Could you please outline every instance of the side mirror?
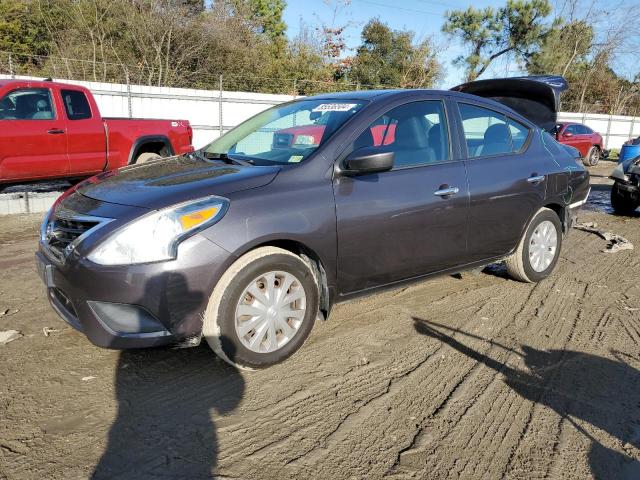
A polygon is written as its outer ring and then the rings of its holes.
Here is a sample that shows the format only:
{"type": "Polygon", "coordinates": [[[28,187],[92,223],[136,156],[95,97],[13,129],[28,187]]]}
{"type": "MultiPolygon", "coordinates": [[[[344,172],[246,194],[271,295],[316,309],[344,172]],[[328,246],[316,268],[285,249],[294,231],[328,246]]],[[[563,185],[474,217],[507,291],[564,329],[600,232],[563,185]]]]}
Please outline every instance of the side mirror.
{"type": "Polygon", "coordinates": [[[395,152],[387,151],[381,151],[379,148],[365,147],[354,151],[348,155],[344,162],[344,168],[343,173],[346,175],[356,175],[376,173],[392,170],[394,163],[395,152]]]}

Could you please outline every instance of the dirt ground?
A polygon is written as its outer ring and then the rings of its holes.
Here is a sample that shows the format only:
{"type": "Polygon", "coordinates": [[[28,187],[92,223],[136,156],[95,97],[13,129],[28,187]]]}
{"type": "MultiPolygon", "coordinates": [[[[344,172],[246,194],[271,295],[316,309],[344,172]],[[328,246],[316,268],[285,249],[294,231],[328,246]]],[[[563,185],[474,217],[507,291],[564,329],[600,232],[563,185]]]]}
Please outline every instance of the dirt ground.
{"type": "Polygon", "coordinates": [[[601,227],[627,237],[637,249],[613,254],[601,252],[606,242],[593,234],[574,230],[566,240],[558,267],[550,278],[534,286],[508,280],[499,266],[478,274],[439,278],[337,306],[329,321],[317,325],[306,345],[287,362],[258,373],[239,372],[216,359],[206,346],[183,350],[163,349],[121,352],[98,349],[60,320],[48,305],[33,263],[39,217],[0,218],[0,315],[0,330],[16,329],[25,336],[0,347],[0,477],[9,479],[172,478],[312,479],[407,478],[640,479],[640,218],[617,217],[608,212],[606,177],[614,164],[607,162],[593,171],[594,194],[591,209],[580,212],[580,221],[596,221],[601,227]]]}

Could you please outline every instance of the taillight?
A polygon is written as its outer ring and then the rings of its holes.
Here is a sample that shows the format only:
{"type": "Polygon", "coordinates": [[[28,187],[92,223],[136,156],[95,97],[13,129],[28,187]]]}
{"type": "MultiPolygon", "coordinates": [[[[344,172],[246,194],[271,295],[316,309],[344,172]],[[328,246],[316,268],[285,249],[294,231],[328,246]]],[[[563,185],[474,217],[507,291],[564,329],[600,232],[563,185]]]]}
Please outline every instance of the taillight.
{"type": "Polygon", "coordinates": [[[187,131],[190,145],[192,143],[193,139],[193,130],[190,124],[187,125],[187,131]]]}

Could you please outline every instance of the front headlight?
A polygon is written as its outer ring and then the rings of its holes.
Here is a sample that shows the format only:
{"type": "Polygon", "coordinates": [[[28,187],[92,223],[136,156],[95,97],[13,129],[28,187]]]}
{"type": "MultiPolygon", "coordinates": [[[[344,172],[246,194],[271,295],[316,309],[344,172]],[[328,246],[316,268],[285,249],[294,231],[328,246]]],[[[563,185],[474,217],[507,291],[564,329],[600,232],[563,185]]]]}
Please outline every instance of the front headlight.
{"type": "Polygon", "coordinates": [[[629,181],[629,177],[625,174],[624,168],[624,163],[618,163],[612,172],[610,176],[612,178],[620,180],[624,182],[628,182],[629,181]]]}
{"type": "Polygon", "coordinates": [[[228,200],[212,196],[166,208],[144,216],[126,225],[112,234],[97,247],[87,258],[95,263],[103,265],[122,265],[155,262],[176,258],[178,244],[186,238],[220,220],[226,212],[228,205],[228,200]]]}

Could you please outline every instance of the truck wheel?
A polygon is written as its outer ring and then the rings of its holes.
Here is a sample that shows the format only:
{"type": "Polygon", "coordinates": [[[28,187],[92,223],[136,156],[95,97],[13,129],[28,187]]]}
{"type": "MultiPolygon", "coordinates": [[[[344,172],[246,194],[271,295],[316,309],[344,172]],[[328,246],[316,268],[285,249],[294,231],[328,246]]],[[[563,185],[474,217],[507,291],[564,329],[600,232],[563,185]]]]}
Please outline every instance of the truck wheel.
{"type": "Polygon", "coordinates": [[[312,330],[319,307],[319,289],[311,267],[298,256],[286,250],[274,247],[262,247],[248,253],[241,257],[225,272],[212,293],[204,316],[203,335],[214,352],[228,363],[243,369],[259,369],[281,362],[290,356],[300,348],[312,330]]]}
{"type": "Polygon", "coordinates": [[[620,189],[618,180],[613,185],[611,192],[611,204],[615,212],[616,213],[622,215],[630,215],[637,209],[638,205],[630,196],[620,189]]]}
{"type": "Polygon", "coordinates": [[[152,152],[144,152],[139,155],[136,159],[135,164],[140,164],[145,163],[152,160],[156,160],[162,158],[158,153],[152,152]]]}
{"type": "Polygon", "coordinates": [[[586,157],[584,158],[583,162],[585,166],[595,166],[599,163],[600,157],[600,150],[598,146],[592,146],[589,150],[586,157]]]}
{"type": "Polygon", "coordinates": [[[557,262],[562,244],[562,226],[557,214],[553,210],[546,208],[541,208],[534,216],[526,230],[515,252],[506,259],[505,263],[509,274],[513,279],[524,282],[538,282],[549,276],[557,262]]]}

